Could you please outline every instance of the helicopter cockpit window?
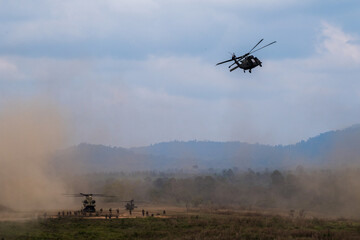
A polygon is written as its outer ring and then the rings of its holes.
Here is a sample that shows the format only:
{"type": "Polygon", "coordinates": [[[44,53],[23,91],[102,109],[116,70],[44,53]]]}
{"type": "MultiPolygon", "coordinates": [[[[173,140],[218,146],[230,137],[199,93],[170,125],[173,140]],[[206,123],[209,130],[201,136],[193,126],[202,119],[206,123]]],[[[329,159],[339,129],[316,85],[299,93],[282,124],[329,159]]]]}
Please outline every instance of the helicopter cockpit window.
{"type": "Polygon", "coordinates": [[[250,60],[254,63],[256,63],[254,59],[252,59],[250,60]]]}

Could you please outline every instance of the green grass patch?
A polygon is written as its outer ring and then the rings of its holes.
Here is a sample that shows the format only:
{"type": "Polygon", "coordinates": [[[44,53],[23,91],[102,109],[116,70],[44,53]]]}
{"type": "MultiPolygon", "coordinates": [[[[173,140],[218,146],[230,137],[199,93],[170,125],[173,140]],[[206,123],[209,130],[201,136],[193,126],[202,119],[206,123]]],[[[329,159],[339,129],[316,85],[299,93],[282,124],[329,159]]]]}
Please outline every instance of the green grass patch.
{"type": "Polygon", "coordinates": [[[182,215],[172,216],[168,218],[155,218],[151,217],[145,218],[111,219],[64,218],[56,219],[45,219],[23,222],[0,222],[0,239],[84,239],[356,239],[360,238],[360,222],[347,220],[303,219],[292,219],[284,217],[258,214],[253,215],[237,213],[228,214],[204,213],[199,212],[197,215],[182,215]]]}

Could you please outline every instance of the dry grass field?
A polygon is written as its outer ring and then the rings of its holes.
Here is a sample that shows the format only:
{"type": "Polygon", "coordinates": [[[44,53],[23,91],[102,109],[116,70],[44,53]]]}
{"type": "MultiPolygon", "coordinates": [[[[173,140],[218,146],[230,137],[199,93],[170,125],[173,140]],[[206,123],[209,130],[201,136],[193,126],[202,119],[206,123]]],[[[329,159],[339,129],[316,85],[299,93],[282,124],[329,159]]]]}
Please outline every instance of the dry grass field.
{"type": "Polygon", "coordinates": [[[58,218],[56,215],[48,216],[45,220],[43,216],[33,219],[13,221],[9,219],[0,222],[0,239],[360,239],[360,220],[317,218],[312,216],[300,217],[296,212],[293,217],[269,212],[258,211],[212,210],[208,209],[196,210],[187,210],[183,208],[166,208],[166,216],[162,214],[161,208],[149,208],[150,217],[143,217],[139,209],[131,217],[123,212],[118,218],[114,217],[110,219],[68,216],[58,218]]]}

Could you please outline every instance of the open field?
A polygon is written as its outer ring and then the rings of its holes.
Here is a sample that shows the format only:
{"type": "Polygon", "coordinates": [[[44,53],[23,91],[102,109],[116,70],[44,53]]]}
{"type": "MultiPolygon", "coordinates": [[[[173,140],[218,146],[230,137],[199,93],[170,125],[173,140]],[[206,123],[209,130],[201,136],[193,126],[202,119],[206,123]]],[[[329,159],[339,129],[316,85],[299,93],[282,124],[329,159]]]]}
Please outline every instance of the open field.
{"type": "Polygon", "coordinates": [[[307,218],[291,217],[253,211],[215,210],[217,211],[194,210],[181,212],[169,210],[165,216],[140,217],[138,212],[135,217],[125,218],[100,219],[73,217],[52,218],[21,221],[0,221],[0,238],[5,239],[360,239],[360,220],[307,218]]]}

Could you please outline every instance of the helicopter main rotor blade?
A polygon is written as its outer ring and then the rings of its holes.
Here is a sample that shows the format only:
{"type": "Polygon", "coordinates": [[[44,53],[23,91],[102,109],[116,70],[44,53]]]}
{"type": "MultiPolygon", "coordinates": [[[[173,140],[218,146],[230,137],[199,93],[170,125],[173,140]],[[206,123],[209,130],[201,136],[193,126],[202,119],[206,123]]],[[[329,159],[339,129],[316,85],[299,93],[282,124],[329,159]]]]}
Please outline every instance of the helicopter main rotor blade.
{"type": "Polygon", "coordinates": [[[227,60],[222,62],[217,63],[216,65],[218,65],[232,61],[233,61],[233,59],[229,59],[231,60],[227,60]]]}
{"type": "Polygon", "coordinates": [[[91,194],[92,196],[105,197],[117,197],[115,196],[103,194],[91,194]]]}
{"type": "Polygon", "coordinates": [[[83,197],[83,195],[77,194],[62,194],[63,196],[70,197],[83,197]]]}
{"type": "Polygon", "coordinates": [[[275,41],[273,42],[268,44],[252,52],[249,53],[253,53],[262,49],[266,47],[275,43],[277,42],[275,41]]]}
{"type": "Polygon", "coordinates": [[[251,51],[255,49],[264,39],[262,39],[248,52],[251,53],[251,51]]]}
{"type": "Polygon", "coordinates": [[[105,197],[117,197],[115,196],[110,195],[95,193],[96,194],[88,193],[79,193],[75,194],[61,194],[68,197],[85,197],[90,196],[105,197]]]}
{"type": "Polygon", "coordinates": [[[241,60],[248,56],[250,53],[251,52],[247,53],[243,55],[236,58],[237,60],[241,60]]]}

